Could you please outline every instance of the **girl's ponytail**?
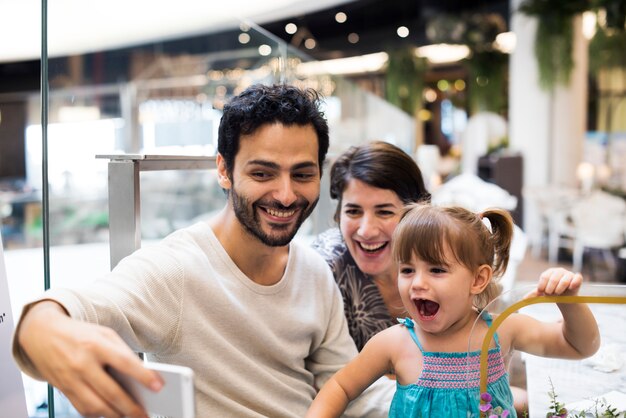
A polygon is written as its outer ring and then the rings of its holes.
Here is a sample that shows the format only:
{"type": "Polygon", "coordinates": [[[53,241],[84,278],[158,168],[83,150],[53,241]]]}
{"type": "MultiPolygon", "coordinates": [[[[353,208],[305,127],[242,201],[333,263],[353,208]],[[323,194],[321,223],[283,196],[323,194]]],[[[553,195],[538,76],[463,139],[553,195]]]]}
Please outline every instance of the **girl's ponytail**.
{"type": "Polygon", "coordinates": [[[508,265],[510,249],[513,233],[513,222],[512,218],[508,212],[502,209],[489,209],[479,214],[481,219],[487,219],[490,225],[487,229],[490,229],[491,236],[491,240],[493,244],[494,252],[494,261],[492,266],[494,277],[499,277],[504,274],[508,265]]]}

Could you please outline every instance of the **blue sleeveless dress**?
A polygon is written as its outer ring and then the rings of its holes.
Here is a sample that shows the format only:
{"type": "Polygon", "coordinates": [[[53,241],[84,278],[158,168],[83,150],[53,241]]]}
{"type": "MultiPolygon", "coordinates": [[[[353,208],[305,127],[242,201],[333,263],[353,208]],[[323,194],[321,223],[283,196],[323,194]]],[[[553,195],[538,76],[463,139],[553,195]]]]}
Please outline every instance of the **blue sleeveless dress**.
{"type": "MultiPolygon", "coordinates": [[[[457,418],[480,417],[479,407],[480,367],[480,350],[469,352],[425,352],[417,337],[412,319],[398,319],[407,329],[423,355],[423,369],[417,383],[405,385],[398,384],[390,408],[389,418],[401,418],[434,417],[457,418]]],[[[488,359],[488,391],[492,398],[491,404],[494,408],[498,406],[509,410],[509,417],[516,417],[508,377],[502,357],[497,334],[494,335],[496,347],[489,350],[488,359]]],[[[485,310],[481,315],[490,327],[493,319],[485,310]]]]}

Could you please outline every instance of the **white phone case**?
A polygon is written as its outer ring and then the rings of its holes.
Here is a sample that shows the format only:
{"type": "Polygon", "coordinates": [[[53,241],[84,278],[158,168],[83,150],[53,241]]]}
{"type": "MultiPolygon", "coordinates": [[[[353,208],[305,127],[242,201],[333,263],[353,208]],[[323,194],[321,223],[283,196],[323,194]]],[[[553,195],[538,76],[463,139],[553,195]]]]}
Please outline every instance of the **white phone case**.
{"type": "Polygon", "coordinates": [[[193,381],[194,377],[193,370],[187,367],[160,363],[145,362],[145,367],[157,371],[162,377],[165,383],[160,392],[153,392],[134,379],[127,375],[122,374],[112,369],[109,372],[131,396],[145,408],[148,413],[160,416],[175,418],[195,418],[194,385],[193,381]]]}

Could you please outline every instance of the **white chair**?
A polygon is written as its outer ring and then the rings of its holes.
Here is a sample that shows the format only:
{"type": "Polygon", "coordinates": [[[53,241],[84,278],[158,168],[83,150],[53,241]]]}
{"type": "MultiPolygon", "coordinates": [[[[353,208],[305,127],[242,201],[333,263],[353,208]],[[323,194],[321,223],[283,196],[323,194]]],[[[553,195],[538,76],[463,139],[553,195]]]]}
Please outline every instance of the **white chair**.
{"type": "Polygon", "coordinates": [[[461,174],[451,179],[436,189],[432,191],[432,203],[435,205],[456,205],[461,206],[473,211],[478,212],[490,207],[497,207],[509,210],[514,210],[517,205],[517,198],[504,189],[492,183],[486,182],[476,175],[470,174],[461,174]]]}
{"type": "Polygon", "coordinates": [[[600,249],[611,269],[615,267],[615,260],[610,250],[623,246],[626,241],[626,200],[602,191],[594,191],[590,195],[573,205],[570,215],[572,220],[574,243],[573,258],[574,270],[579,272],[582,268],[584,250],[587,248],[600,249]]]}
{"type": "Polygon", "coordinates": [[[543,245],[545,234],[548,238],[548,258],[551,264],[557,262],[558,249],[562,247],[573,249],[573,233],[569,220],[569,211],[573,204],[580,199],[580,192],[576,189],[568,187],[561,187],[556,186],[527,187],[523,189],[526,216],[525,221],[525,231],[528,236],[533,257],[539,258],[543,245]]]}
{"type": "Polygon", "coordinates": [[[572,206],[564,207],[555,208],[550,212],[546,214],[547,223],[548,225],[548,261],[552,264],[558,263],[558,253],[560,248],[566,248],[573,251],[574,247],[574,242],[575,232],[573,222],[571,218],[571,210],[572,206]]]}
{"type": "MultiPolygon", "coordinates": [[[[432,193],[432,204],[444,206],[461,206],[475,212],[479,212],[492,207],[497,207],[509,210],[515,210],[517,203],[517,198],[504,189],[494,184],[487,182],[472,174],[460,174],[442,185],[432,193]]],[[[518,268],[525,255],[528,244],[527,235],[515,224],[512,240],[508,268],[499,281],[503,291],[507,291],[514,287],[518,268]]]]}

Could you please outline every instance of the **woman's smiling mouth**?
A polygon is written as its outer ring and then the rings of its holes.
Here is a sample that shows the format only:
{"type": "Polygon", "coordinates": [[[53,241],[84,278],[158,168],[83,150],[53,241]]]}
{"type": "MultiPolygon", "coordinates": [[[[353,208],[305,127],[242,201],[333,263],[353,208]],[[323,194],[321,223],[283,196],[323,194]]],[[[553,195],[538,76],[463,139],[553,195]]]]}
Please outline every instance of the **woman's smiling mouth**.
{"type": "Polygon", "coordinates": [[[359,248],[366,252],[371,253],[377,252],[378,251],[386,247],[388,243],[389,242],[384,242],[372,244],[369,244],[357,241],[359,248]]]}

